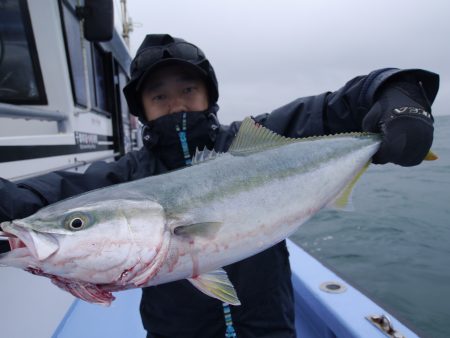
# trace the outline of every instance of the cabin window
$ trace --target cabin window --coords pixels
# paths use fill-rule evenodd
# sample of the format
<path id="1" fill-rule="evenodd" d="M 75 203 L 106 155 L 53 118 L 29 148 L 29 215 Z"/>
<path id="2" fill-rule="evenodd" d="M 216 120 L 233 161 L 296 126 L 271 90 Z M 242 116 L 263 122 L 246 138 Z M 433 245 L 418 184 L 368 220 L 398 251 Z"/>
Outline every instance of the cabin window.
<path id="1" fill-rule="evenodd" d="M 98 45 L 94 44 L 92 49 L 92 53 L 94 73 L 95 102 L 95 107 L 102 111 L 106 112 L 108 111 L 107 90 L 107 83 L 106 79 L 108 74 L 106 68 L 109 63 L 107 59 L 107 54 L 101 50 L 101 49 Z"/>
<path id="2" fill-rule="evenodd" d="M 75 103 L 86 108 L 88 105 L 88 100 L 86 86 L 86 74 L 85 72 L 83 50 L 85 42 L 81 34 L 81 28 L 80 23 L 76 16 L 75 11 L 70 5 L 64 1 L 62 2 L 63 24 L 65 34 L 66 50 L 68 56 L 73 94 L 75 99 Z"/>
<path id="3" fill-rule="evenodd" d="M 128 80 L 126 73 L 121 69 L 119 65 L 117 65 L 118 73 L 118 82 L 119 88 L 118 88 L 120 104 L 120 111 L 123 129 L 124 149 L 125 153 L 131 151 L 133 147 L 132 129 L 136 129 L 135 120 L 130 116 L 127 103 L 124 95 L 122 91 Z"/>
<path id="4" fill-rule="evenodd" d="M 26 1 L 8 0 L 0 0 L 0 102 L 16 104 L 46 104 L 47 102 L 41 72 L 28 10 Z"/>

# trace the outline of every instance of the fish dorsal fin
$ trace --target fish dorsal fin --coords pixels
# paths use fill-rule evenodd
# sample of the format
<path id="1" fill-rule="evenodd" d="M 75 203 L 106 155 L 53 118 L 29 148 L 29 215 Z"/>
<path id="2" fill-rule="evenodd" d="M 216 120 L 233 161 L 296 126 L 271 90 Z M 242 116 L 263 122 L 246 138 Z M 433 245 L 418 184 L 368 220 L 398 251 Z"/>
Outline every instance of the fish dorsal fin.
<path id="1" fill-rule="evenodd" d="M 366 132 L 347 132 L 335 134 L 316 136 L 310 136 L 299 138 L 291 138 L 280 135 L 257 123 L 252 118 L 247 117 L 242 123 L 240 128 L 229 149 L 229 153 L 233 155 L 243 156 L 293 143 L 337 138 L 352 137 L 360 138 L 369 137 L 381 137 L 377 134 Z"/>
<path id="2" fill-rule="evenodd" d="M 200 151 L 197 147 L 195 153 L 192 159 L 192 165 L 196 165 L 206 161 L 213 160 L 218 157 L 221 153 L 217 153 L 214 149 L 210 150 L 209 149 L 205 147 L 203 151 Z"/>
<path id="3" fill-rule="evenodd" d="M 243 156 L 269 149 L 296 142 L 299 141 L 293 138 L 288 138 L 277 134 L 263 126 L 258 124 L 251 118 L 247 117 L 242 123 L 239 130 L 228 151 L 233 155 Z"/>

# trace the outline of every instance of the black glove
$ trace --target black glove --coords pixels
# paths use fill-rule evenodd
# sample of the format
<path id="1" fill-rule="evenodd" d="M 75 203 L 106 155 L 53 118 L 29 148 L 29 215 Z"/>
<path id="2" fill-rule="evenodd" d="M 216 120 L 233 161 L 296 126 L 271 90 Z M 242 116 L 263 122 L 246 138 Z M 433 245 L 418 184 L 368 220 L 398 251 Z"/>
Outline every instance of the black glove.
<path id="1" fill-rule="evenodd" d="M 363 131 L 373 132 L 382 134 L 382 142 L 379 150 L 372 159 L 374 164 L 384 164 L 390 162 L 404 166 L 413 166 L 421 163 L 429 151 L 433 140 L 433 135 L 434 129 L 433 124 L 434 120 L 431 114 L 431 108 L 420 84 L 419 83 L 398 81 L 386 85 L 381 91 L 378 99 L 364 118 L 362 124 Z"/>

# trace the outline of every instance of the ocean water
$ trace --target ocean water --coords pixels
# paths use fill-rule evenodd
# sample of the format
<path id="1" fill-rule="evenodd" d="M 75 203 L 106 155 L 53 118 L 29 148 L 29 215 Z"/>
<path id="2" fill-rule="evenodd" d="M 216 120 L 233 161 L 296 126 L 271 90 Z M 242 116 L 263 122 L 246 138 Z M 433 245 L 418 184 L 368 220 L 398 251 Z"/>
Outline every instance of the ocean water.
<path id="1" fill-rule="evenodd" d="M 353 285 L 390 311 L 406 324 L 425 337 L 442 338 L 450 338 L 450 116 L 436 117 L 434 142 L 432 148 L 439 157 L 438 161 L 426 162 L 416 167 L 408 168 L 392 165 L 372 165 L 362 177 L 354 190 L 352 201 L 353 211 L 348 212 L 327 210 L 321 212 L 299 229 L 291 239 L 328 266 Z"/>

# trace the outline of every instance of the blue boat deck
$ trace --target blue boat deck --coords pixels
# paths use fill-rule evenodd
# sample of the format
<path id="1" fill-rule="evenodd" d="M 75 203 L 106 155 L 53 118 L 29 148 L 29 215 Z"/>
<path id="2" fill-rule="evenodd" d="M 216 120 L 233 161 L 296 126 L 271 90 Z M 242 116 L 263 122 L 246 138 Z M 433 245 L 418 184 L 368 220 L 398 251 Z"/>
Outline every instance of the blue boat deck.
<path id="1" fill-rule="evenodd" d="M 338 337 L 351 338 L 355 337 L 374 338 L 388 337 L 365 318 L 367 315 L 388 315 L 394 328 L 404 336 L 410 338 L 418 336 L 386 311 L 325 267 L 319 262 L 293 243 L 288 241 L 292 269 L 293 273 L 292 278 L 295 292 L 297 336 L 305 338 L 331 338 Z M 145 337 L 146 333 L 142 326 L 139 313 L 140 289 L 136 289 L 115 293 L 116 299 L 109 308 L 87 303 L 76 299 L 55 332 L 52 338 L 102 338 Z M 331 282 L 343 285 L 343 293 L 325 292 L 319 287 L 325 282 Z"/>

